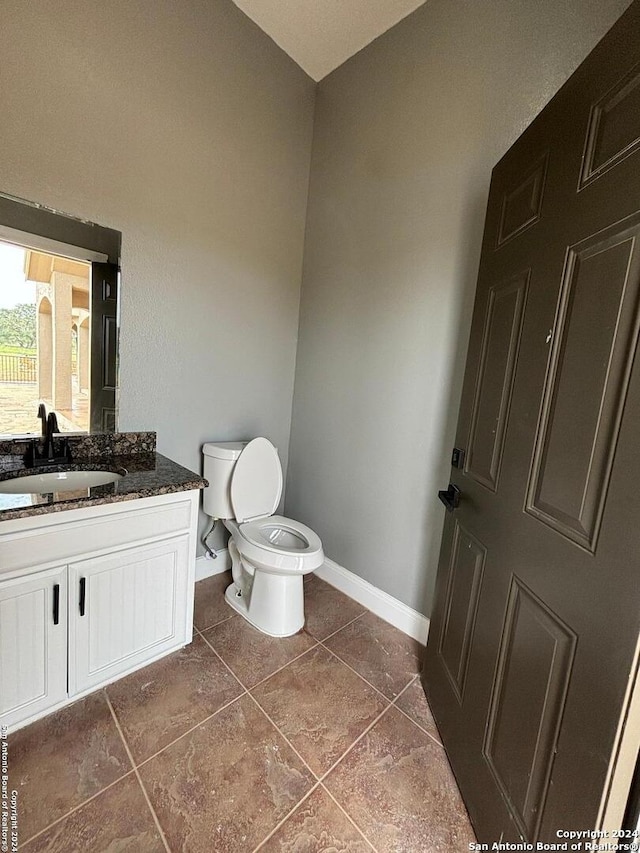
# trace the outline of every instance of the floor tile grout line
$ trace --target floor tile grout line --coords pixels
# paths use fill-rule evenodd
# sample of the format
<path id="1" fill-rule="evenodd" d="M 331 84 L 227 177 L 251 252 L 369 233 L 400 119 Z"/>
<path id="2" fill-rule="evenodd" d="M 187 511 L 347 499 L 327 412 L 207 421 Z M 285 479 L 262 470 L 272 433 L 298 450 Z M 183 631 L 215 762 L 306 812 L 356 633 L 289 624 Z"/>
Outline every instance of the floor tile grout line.
<path id="1" fill-rule="evenodd" d="M 434 741 L 435 744 L 444 750 L 444 747 L 440 740 L 437 738 L 419 723 L 415 720 L 401 708 L 392 701 L 392 706 L 404 716 L 408 720 L 412 723 L 421 731 Z"/>
<path id="2" fill-rule="evenodd" d="M 135 765 L 135 769 L 139 769 L 147 764 L 152 760 L 169 748 L 177 743 L 225 710 L 249 693 L 244 689 L 240 694 L 227 702 L 214 712 L 202 720 L 192 726 L 183 733 L 154 753 Z"/>
<path id="3" fill-rule="evenodd" d="M 238 676 L 224 660 L 221 655 L 210 642 L 207 637 L 194 626 L 194 630 L 200 635 L 211 649 L 246 691 L 250 692 L 279 672 L 304 655 L 316 648 L 321 643 L 309 634 L 310 638 L 314 641 L 312 646 L 297 655 L 289 661 L 250 687 L 247 687 Z"/>
<path id="4" fill-rule="evenodd" d="M 319 786 L 332 800 L 349 821 L 359 833 L 368 845 L 370 846 L 374 853 L 378 853 L 377 849 L 364 833 L 363 831 L 338 800 L 324 784 L 320 781 Z"/>
<path id="5" fill-rule="evenodd" d="M 323 643 L 359 619 L 363 617 L 366 613 L 371 612 L 366 607 L 359 605 L 363 607 L 362 612 L 357 615 L 343 624 L 338 628 L 323 638 L 318 638 L 307 629 L 307 633 L 310 638 L 314 640 L 315 644 Z M 209 630 L 232 619 L 238 615 L 233 613 L 223 619 L 206 628 L 201 628 L 194 623 L 193 624 L 193 630 L 202 636 L 212 649 L 216 651 L 212 645 L 204 635 L 204 632 Z M 274 675 L 294 660 L 301 656 L 312 649 L 308 649 L 290 661 L 257 683 L 250 688 L 245 688 L 248 690 L 253 689 L 267 679 Z M 359 604 L 355 600 L 346 596 L 349 600 L 355 604 Z M 231 668 L 227 664 L 227 668 Z M 234 676 L 240 680 L 238 676 Z M 235 675 L 231 669 L 230 671 Z M 215 652 L 220 656 L 219 653 Z"/>
<path id="6" fill-rule="evenodd" d="M 323 638 L 317 641 L 323 643 L 325 642 L 356 621 L 362 618 L 368 612 L 365 608 L 362 612 L 352 619 L 350 620 L 340 627 Z"/>
<path id="7" fill-rule="evenodd" d="M 398 699 L 414 684 L 419 677 L 421 673 L 416 673 L 399 693 L 393 701 L 395 702 Z"/>
<path id="8" fill-rule="evenodd" d="M 255 684 L 248 690 L 250 692 L 255 689 L 266 681 L 280 672 L 294 662 L 298 660 L 303 656 L 317 648 L 321 644 L 312 635 L 308 635 L 314 640 L 314 644 L 299 654 L 267 676 L 266 676 Z"/>
<path id="9" fill-rule="evenodd" d="M 222 619 L 207 626 L 203 628 L 197 627 L 194 621 L 193 626 L 195 631 L 201 632 L 209 630 L 222 624 L 234 618 L 236 614 L 232 613 Z"/>
<path id="10" fill-rule="evenodd" d="M 394 702 L 390 699 L 330 649 L 325 646 L 323 641 L 318 640 L 315 644 L 248 689 L 222 658 L 202 632 L 194 626 L 194 630 L 200 635 L 228 669 L 245 689 L 247 693 L 272 725 L 312 774 L 316 780 L 323 780 L 332 770 L 383 715 Z M 331 656 L 344 665 L 362 681 L 376 692 L 386 704 L 382 711 L 371 723 L 345 750 L 321 777 L 314 771 L 284 733 L 280 727 L 271 717 L 254 696 L 252 691 L 295 661 L 319 647 L 325 649 Z M 348 622 L 334 633 L 338 633 L 343 628 L 361 618 L 366 611 Z M 399 693 L 397 698 L 411 685 L 417 676 L 416 674 Z M 272 833 L 262 841 L 261 845 L 270 837 Z M 306 798 L 307 794 L 298 805 Z"/>
<path id="11" fill-rule="evenodd" d="M 301 653 L 249 688 L 240 679 L 204 635 L 204 630 L 199 629 L 194 623 L 194 631 L 199 634 L 216 654 L 227 668 L 247 691 L 250 692 L 298 659 L 318 646 L 322 647 L 346 666 L 387 701 L 393 703 L 415 680 L 419 674 L 414 675 L 411 679 L 394 699 L 390 699 L 385 694 L 358 672 L 331 649 L 325 645 L 327 641 L 350 625 L 361 618 L 367 613 L 372 612 L 365 607 L 361 613 L 321 640 L 316 638 L 307 631 L 308 635 L 315 641 L 315 645 Z M 233 613 L 232 615 L 223 621 L 233 618 Z"/>
<path id="12" fill-rule="evenodd" d="M 117 717 L 111 701 L 106 690 L 104 690 L 104 696 L 112 717 L 130 761 L 134 769 L 135 775 L 153 819 L 167 853 L 172 853 L 157 815 L 146 790 L 121 726 Z"/>
<path id="13" fill-rule="evenodd" d="M 347 662 L 342 659 L 339 654 L 328 647 L 324 645 L 324 641 L 319 644 L 328 652 L 347 667 L 388 702 L 391 703 L 395 701 L 387 696 L 370 681 Z M 406 687 L 401 691 L 402 693 Z"/>
<path id="14" fill-rule="evenodd" d="M 238 682 L 245 692 L 249 692 L 247 687 L 244 683 L 224 660 L 214 647 L 207 637 L 198 629 L 194 627 L 194 631 L 200 636 L 222 664 L 233 677 Z"/>
<path id="15" fill-rule="evenodd" d="M 293 813 L 317 788 L 320 784 L 320 778 L 291 742 L 281 729 L 260 704 L 256 698 L 249 692 L 249 695 L 257 707 L 294 752 L 302 762 L 312 775 L 315 781 L 312 787 L 292 808 L 287 814 L 262 841 L 254 851 L 254 853 L 276 832 Z"/>
<path id="16" fill-rule="evenodd" d="M 305 801 L 320 787 L 321 783 L 318 780 L 312 787 L 291 809 L 265 837 L 254 849 L 252 853 L 257 853 L 267 842 Z"/>
<path id="17" fill-rule="evenodd" d="M 312 768 L 291 742 L 286 734 L 282 731 L 281 727 L 277 724 L 263 707 L 252 693 L 253 687 L 248 693 L 267 718 L 303 762 L 313 775 L 321 781 L 325 779 L 328 774 L 346 755 L 360 739 L 372 726 L 376 724 L 386 711 L 391 707 L 395 707 L 394 702 L 387 697 L 374 687 L 376 691 L 386 704 L 382 710 L 367 727 L 340 755 L 324 774 L 318 775 Z M 367 686 L 373 687 L 354 670 L 346 664 L 344 665 L 357 675 Z M 415 679 L 414 677 L 409 683 L 401 692 L 397 698 L 412 684 Z M 416 724 L 418 728 L 433 739 L 429 733 Z M 335 655 L 333 655 L 341 664 L 343 661 Z M 318 646 L 323 646 L 319 642 Z M 412 723 L 411 718 L 407 717 Z"/>
<path id="18" fill-rule="evenodd" d="M 395 697 L 391 700 L 392 704 L 396 704 L 399 699 L 404 695 L 415 682 L 419 675 L 420 674 L 416 674 L 416 675 L 412 677 L 408 683 L 401 689 Z"/>
<path id="19" fill-rule="evenodd" d="M 363 607 L 362 612 L 322 639 L 318 639 L 307 630 L 307 635 L 314 641 L 314 645 L 299 654 L 249 688 L 242 681 L 225 661 L 209 640 L 204 634 L 208 630 L 233 618 L 237 614 L 232 614 L 219 622 L 205 629 L 201 629 L 193 623 L 193 628 L 194 632 L 201 636 L 226 667 L 245 689 L 248 693 L 301 657 L 306 654 L 319 645 L 324 645 L 325 642 L 350 625 L 371 611 Z M 328 650 L 336 657 L 348 666 L 339 656 Z M 369 685 L 372 687 L 384 696 L 374 685 Z M 366 684 L 371 684 L 365 678 Z M 356 603 L 354 599 L 349 599 Z M 363 678 L 358 672 L 359 677 Z"/>
<path id="20" fill-rule="evenodd" d="M 393 705 L 387 700 L 388 704 L 374 719 L 343 753 L 328 769 L 319 779 L 323 783 L 328 776 L 336 767 L 352 750 L 360 741 L 380 720 L 388 711 Z"/>
<path id="21" fill-rule="evenodd" d="M 252 694 L 249 692 L 248 694 L 258 708 L 294 752 L 313 776 L 316 782 L 320 781 L 320 777 L 310 766 L 289 739 Z"/>
<path id="22" fill-rule="evenodd" d="M 26 846 L 49 830 L 69 817 L 77 811 L 129 776 L 135 775 L 135 767 L 133 767 L 117 779 L 110 783 L 87 799 L 70 809 L 70 810 L 24 841 L 19 843 L 18 849 L 22 849 Z"/>
<path id="23" fill-rule="evenodd" d="M 419 678 L 419 674 L 417 674 L 400 692 L 392 702 L 391 704 L 406 717 L 440 746 L 444 749 L 442 742 L 418 722 L 414 719 L 397 704 L 398 701 Z"/>

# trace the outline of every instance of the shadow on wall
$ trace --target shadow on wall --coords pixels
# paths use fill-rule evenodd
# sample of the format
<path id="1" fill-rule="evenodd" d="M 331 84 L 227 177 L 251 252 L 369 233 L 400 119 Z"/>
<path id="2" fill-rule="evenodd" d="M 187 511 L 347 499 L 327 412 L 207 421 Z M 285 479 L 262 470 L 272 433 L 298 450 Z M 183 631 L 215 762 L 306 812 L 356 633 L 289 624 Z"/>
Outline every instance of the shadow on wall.
<path id="1" fill-rule="evenodd" d="M 437 440 L 439 464 L 438 469 L 440 488 L 444 489 L 453 477 L 450 462 L 452 449 L 455 445 L 458 418 L 475 297 L 489 186 L 488 182 L 486 187 L 476 193 L 467 210 L 462 233 L 466 235 L 464 256 L 460 266 L 457 307 L 455 321 L 459 333 L 452 337 L 453 344 L 448 361 L 452 365 L 447 382 L 448 397 L 441 429 Z M 442 511 L 441 535 L 422 540 L 422 564 L 426 569 L 420 576 L 420 600 L 425 603 L 424 613 L 430 614 L 432 610 L 441 543 L 442 529 L 446 510 L 438 503 Z M 425 519 L 427 523 L 434 513 L 433 504 L 429 499 Z M 463 436 L 460 441 L 466 450 L 468 436 Z M 433 494 L 433 502 L 437 502 L 437 494 Z"/>

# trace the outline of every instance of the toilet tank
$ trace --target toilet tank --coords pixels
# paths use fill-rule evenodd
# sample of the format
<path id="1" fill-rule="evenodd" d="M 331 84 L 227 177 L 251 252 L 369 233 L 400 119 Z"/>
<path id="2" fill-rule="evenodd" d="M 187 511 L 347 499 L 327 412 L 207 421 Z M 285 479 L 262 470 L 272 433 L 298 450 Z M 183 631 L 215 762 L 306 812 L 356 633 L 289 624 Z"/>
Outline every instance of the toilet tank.
<path id="1" fill-rule="evenodd" d="M 209 485 L 203 491 L 203 506 L 205 513 L 212 517 L 222 519 L 234 519 L 234 512 L 230 499 L 230 488 L 233 470 L 236 462 L 248 442 L 243 442 L 211 442 L 203 444 L 204 466 L 203 474 Z"/>

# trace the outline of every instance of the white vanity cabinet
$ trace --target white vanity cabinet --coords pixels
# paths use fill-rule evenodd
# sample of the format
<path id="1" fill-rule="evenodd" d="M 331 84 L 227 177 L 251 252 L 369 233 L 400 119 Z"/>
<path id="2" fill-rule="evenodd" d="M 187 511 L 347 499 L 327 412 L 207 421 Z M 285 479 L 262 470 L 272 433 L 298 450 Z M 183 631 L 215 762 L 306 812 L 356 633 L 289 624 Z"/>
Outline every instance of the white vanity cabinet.
<path id="1" fill-rule="evenodd" d="M 51 706 L 64 701 L 67 696 L 67 567 L 57 567 L 26 576 L 0 581 L 0 723 L 11 724 L 24 713 L 33 716 L 39 715 Z"/>
<path id="2" fill-rule="evenodd" d="M 191 642 L 195 572 L 195 556 L 198 491 L 190 491 L 0 522 L 0 724 L 13 728 L 27 723 L 157 659 Z"/>
<path id="3" fill-rule="evenodd" d="M 189 540 L 187 535 L 74 563 L 69 566 L 69 585 L 75 599 L 70 604 L 69 637 L 69 691 L 72 695 L 116 678 L 121 672 L 145 664 L 150 655 L 155 656 L 175 648 L 177 638 L 184 640 L 186 629 L 187 594 L 185 574 L 188 566 Z"/>

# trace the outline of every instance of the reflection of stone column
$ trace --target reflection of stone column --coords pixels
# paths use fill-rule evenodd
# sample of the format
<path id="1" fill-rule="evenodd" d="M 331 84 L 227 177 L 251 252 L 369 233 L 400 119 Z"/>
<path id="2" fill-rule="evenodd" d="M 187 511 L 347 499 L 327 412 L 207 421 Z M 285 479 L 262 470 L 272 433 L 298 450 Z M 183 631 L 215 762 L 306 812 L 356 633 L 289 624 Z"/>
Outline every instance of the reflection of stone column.
<path id="1" fill-rule="evenodd" d="M 85 319 L 83 323 L 78 326 L 78 348 L 77 352 L 78 362 L 79 387 L 81 391 L 88 391 L 89 387 L 89 320 Z"/>
<path id="2" fill-rule="evenodd" d="M 37 321 L 37 357 L 38 379 L 38 398 L 51 402 L 52 398 L 52 373 L 53 343 L 52 320 L 51 304 L 48 298 L 43 297 L 38 304 Z"/>
<path id="3" fill-rule="evenodd" d="M 72 409 L 72 387 L 71 380 L 72 358 L 71 340 L 72 324 L 72 282 L 75 277 L 64 273 L 54 272 L 51 277 L 51 282 L 53 317 L 53 404 L 56 409 L 68 410 Z"/>

